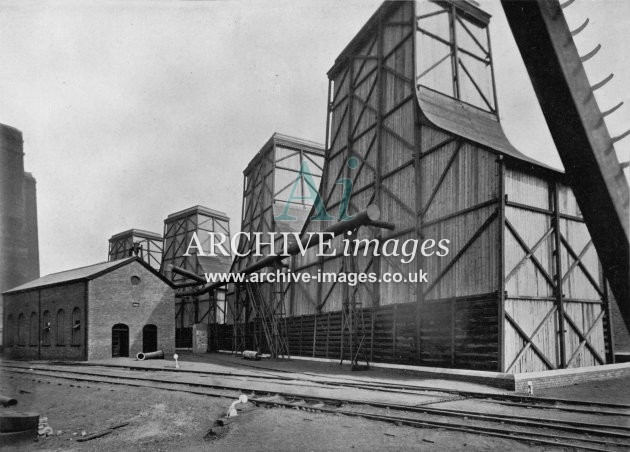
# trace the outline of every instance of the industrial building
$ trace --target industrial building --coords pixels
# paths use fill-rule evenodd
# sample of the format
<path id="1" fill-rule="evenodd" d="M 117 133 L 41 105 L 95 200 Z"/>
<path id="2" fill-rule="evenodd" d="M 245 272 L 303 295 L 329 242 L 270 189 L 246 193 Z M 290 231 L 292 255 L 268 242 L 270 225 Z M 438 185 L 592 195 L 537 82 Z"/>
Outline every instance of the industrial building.
<path id="1" fill-rule="evenodd" d="M 39 277 L 39 259 L 36 192 L 36 182 L 32 174 L 24 171 L 23 135 L 20 131 L 12 127 L 0 123 L 0 293 L 18 285 Z M 0 303 L 0 315 L 2 315 L 2 303 Z M 0 326 L 0 338 L 2 331 Z"/>
<path id="2" fill-rule="evenodd" d="M 5 308 L 3 321 L 6 326 L 4 331 L 5 351 L 9 357 L 29 359 L 88 360 L 133 356 L 140 352 L 162 350 L 166 353 L 174 352 L 175 323 L 174 300 L 174 289 L 170 282 L 141 259 L 135 256 L 119 260 L 107 262 L 48 275 L 16 287 L 3 293 Z"/>
<path id="3" fill-rule="evenodd" d="M 338 181 L 340 177 L 352 180 L 352 196 L 347 210 L 354 215 L 376 206 L 381 214 L 379 225 L 354 225 L 355 237 L 383 242 L 388 239 L 450 239 L 450 253 L 445 258 L 419 256 L 407 266 L 388 256 L 318 257 L 315 250 L 283 262 L 295 272 L 365 272 L 384 273 L 425 271 L 431 276 L 427 284 L 382 282 L 364 283 L 354 287 L 332 282 L 316 284 L 296 282 L 275 288 L 249 283 L 235 287 L 228 311 L 235 313 L 221 330 L 220 347 L 234 350 L 261 349 L 274 354 L 371 361 L 516 373 L 613 363 L 610 298 L 592 241 L 574 196 L 563 173 L 531 159 L 513 147 L 504 134 L 499 119 L 489 35 L 490 16 L 471 2 L 385 2 L 338 57 L 328 74 L 330 80 L 325 159 L 319 192 L 328 212 L 338 212 L 344 201 Z M 271 183 L 252 184 L 252 174 L 273 175 L 273 156 L 266 161 L 257 156 L 246 170 L 242 228 L 247 231 L 252 217 L 257 231 L 275 230 L 271 212 L 276 210 Z M 235 269 L 247 272 L 279 264 L 279 260 L 256 266 L 255 259 L 236 261 Z M 327 230 L 339 222 L 307 220 L 303 232 Z"/>
<path id="4" fill-rule="evenodd" d="M 4 334 L 13 356 L 88 359 L 119 356 L 157 346 L 168 352 L 177 347 L 199 350 L 194 341 L 200 331 L 205 350 L 260 351 L 275 357 L 297 356 L 348 361 L 354 364 L 376 362 L 515 373 L 602 365 L 615 362 L 615 333 L 625 341 L 629 337 L 619 308 L 627 306 L 627 299 L 616 304 L 592 237 L 567 175 L 525 155 L 508 142 L 500 121 L 489 30 L 490 16 L 471 1 L 385 2 L 343 50 L 329 71 L 325 145 L 276 133 L 259 149 L 244 171 L 241 228 L 237 257 L 187 253 L 196 236 L 201 248 L 206 250 L 211 233 L 222 233 L 230 244 L 229 218 L 224 213 L 197 205 L 167 216 L 162 235 L 133 229 L 111 236 L 107 263 L 45 277 L 6 292 L 5 324 L 16 328 Z M 356 240 L 358 253 L 322 256 L 315 247 L 287 258 L 270 256 L 270 243 L 256 257 L 245 234 L 293 233 L 293 251 L 299 235 L 325 232 L 335 235 L 330 247 L 341 251 L 344 240 Z M 315 282 L 296 280 L 271 283 L 207 283 L 204 274 L 230 272 L 249 274 L 265 271 L 311 275 L 372 274 L 377 278 L 353 285 L 331 279 Z M 383 252 L 384 244 L 391 240 L 448 243 L 447 254 L 416 253 L 407 261 Z M 43 349 L 53 311 L 73 314 L 66 332 L 62 314 L 60 343 Z M 90 316 L 107 305 L 108 324 L 90 327 Z M 428 275 L 426 282 L 408 279 L 390 281 L 383 276 L 421 274 Z M 110 285 L 114 303 L 108 304 L 95 287 Z M 152 283 L 145 290 L 129 271 L 141 272 L 140 280 Z"/>

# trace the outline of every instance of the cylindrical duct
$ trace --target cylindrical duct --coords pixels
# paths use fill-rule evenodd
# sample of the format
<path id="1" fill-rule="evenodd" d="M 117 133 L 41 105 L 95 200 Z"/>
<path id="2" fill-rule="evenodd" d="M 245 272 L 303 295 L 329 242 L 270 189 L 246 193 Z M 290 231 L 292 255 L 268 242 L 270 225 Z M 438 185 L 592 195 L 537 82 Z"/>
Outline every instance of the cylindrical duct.
<path id="1" fill-rule="evenodd" d="M 141 360 L 154 359 L 162 359 L 164 358 L 164 354 L 163 350 L 158 350 L 158 351 L 142 353 L 138 353 L 136 356 L 137 359 L 143 361 Z"/>

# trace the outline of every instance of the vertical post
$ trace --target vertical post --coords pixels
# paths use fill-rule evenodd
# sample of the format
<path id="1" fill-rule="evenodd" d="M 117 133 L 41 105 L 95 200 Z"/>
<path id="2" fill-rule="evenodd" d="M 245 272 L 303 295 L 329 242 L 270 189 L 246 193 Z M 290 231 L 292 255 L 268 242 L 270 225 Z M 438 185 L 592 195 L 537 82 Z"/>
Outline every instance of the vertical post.
<path id="1" fill-rule="evenodd" d="M 326 353 L 325 357 L 328 358 L 329 358 L 329 345 L 330 325 L 330 312 L 328 312 L 327 315 L 327 321 L 326 340 Z"/>
<path id="2" fill-rule="evenodd" d="M 239 300 L 240 294 L 239 284 L 235 284 L 234 288 L 235 290 L 234 303 L 232 311 L 232 349 L 233 355 L 236 351 L 237 347 L 237 320 L 238 322 L 237 316 L 238 308 L 240 304 Z"/>
<path id="3" fill-rule="evenodd" d="M 334 97 L 332 98 L 334 91 L 334 82 L 329 79 L 328 85 L 326 121 L 325 154 L 326 158 L 330 153 L 331 149 L 330 136 L 330 127 L 332 118 L 333 104 Z M 322 294 L 322 284 L 317 284 L 316 308 L 316 312 L 320 312 L 323 306 L 323 302 L 321 298 Z M 317 259 L 318 268 L 323 274 L 324 270 L 324 258 L 320 255 Z M 323 185 L 325 184 L 325 178 L 322 177 L 321 186 L 322 184 L 322 191 L 324 194 L 326 189 Z M 350 98 L 347 102 L 351 102 Z M 342 127 L 340 123 L 339 128 Z"/>
<path id="4" fill-rule="evenodd" d="M 451 5 L 451 8 L 449 16 L 449 23 L 451 31 L 452 47 L 453 86 L 454 96 L 455 98 L 460 99 L 461 97 L 459 87 L 459 64 L 458 49 L 456 29 L 456 17 L 457 13 L 455 5 Z"/>
<path id="5" fill-rule="evenodd" d="M 394 313 L 393 317 L 392 334 L 392 357 L 395 361 L 396 357 L 397 347 L 396 348 L 397 326 L 397 319 L 398 303 L 393 306 Z"/>
<path id="6" fill-rule="evenodd" d="M 372 307 L 370 311 L 371 313 L 371 327 L 370 348 L 370 362 L 373 362 L 374 341 L 375 325 L 375 319 L 376 313 L 377 307 Z"/>
<path id="7" fill-rule="evenodd" d="M 353 127 L 354 83 L 354 58 L 350 57 L 348 61 L 349 66 L 348 73 L 349 78 L 348 87 L 348 109 L 347 118 L 348 124 L 346 153 L 348 158 L 352 157 L 353 149 Z M 353 357 L 353 340 L 354 326 L 352 320 L 349 289 L 348 284 L 343 284 L 343 300 L 346 305 L 344 311 L 346 314 L 346 323 L 348 326 L 349 340 L 349 354 L 351 362 Z M 343 270 L 346 274 L 349 271 L 348 266 L 348 258 L 343 258 Z M 346 179 L 350 177 L 350 168 L 344 161 L 344 170 Z M 343 335 L 343 327 L 344 323 L 342 319 L 342 337 Z M 342 360 L 343 358 L 343 347 L 342 349 Z"/>
<path id="8" fill-rule="evenodd" d="M 455 367 L 455 324 L 456 302 L 456 294 L 450 299 L 450 359 L 450 363 L 451 367 Z"/>
<path id="9" fill-rule="evenodd" d="M 312 345 L 312 357 L 315 357 L 315 353 L 317 337 L 317 329 L 318 317 L 318 313 L 315 313 L 314 318 L 313 340 Z"/>
<path id="10" fill-rule="evenodd" d="M 419 108 L 416 102 L 414 102 L 414 123 L 415 131 L 414 135 L 415 143 L 414 157 L 415 193 L 416 229 L 416 235 L 418 239 L 422 239 L 422 197 L 421 182 L 422 184 L 421 169 L 422 139 L 422 126 L 420 122 Z M 424 299 L 424 291 L 421 283 L 417 283 L 415 289 L 415 316 L 416 356 L 419 362 L 421 355 L 421 316 Z M 414 30 L 412 44 L 413 65 L 412 90 L 417 92 L 417 32 Z M 412 14 L 411 21 L 412 29 L 417 31 L 416 7 L 416 3 L 412 2 Z M 421 270 L 424 261 L 420 252 L 415 258 L 416 271 Z"/>
<path id="11" fill-rule="evenodd" d="M 499 108 L 497 99 L 496 86 L 495 74 L 494 69 L 494 60 L 492 54 L 491 38 L 490 35 L 489 26 L 486 26 L 487 39 L 488 45 L 488 57 L 490 61 L 491 77 L 492 82 L 493 98 L 493 102 L 494 112 L 499 116 Z"/>
<path id="12" fill-rule="evenodd" d="M 333 81 L 329 79 L 328 84 L 327 100 L 326 121 L 325 142 L 325 146 L 324 150 L 326 157 L 329 153 L 330 139 L 330 126 L 332 110 L 332 101 L 331 97 L 333 88 Z"/>
<path id="13" fill-rule="evenodd" d="M 354 313 L 356 308 L 354 303 L 355 299 L 354 295 L 350 295 L 350 290 L 347 284 L 344 284 L 348 297 L 348 310 L 349 340 L 349 356 L 352 367 L 354 364 L 354 334 L 356 326 L 354 323 Z M 345 272 L 348 273 L 350 270 L 350 268 L 345 268 Z M 350 259 L 349 257 L 345 259 Z"/>
<path id="14" fill-rule="evenodd" d="M 299 343 L 299 355 L 302 356 L 302 347 L 303 329 L 303 316 L 300 316 L 300 333 L 299 338 L 300 336 Z"/>
<path id="15" fill-rule="evenodd" d="M 41 358 L 41 351 L 42 333 L 41 312 L 41 290 L 42 289 L 38 290 L 38 351 L 37 355 L 39 361 Z M 87 281 L 85 284 L 87 285 Z"/>
<path id="16" fill-rule="evenodd" d="M 302 174 L 298 173 L 300 177 L 301 187 L 301 204 L 304 209 L 304 207 L 306 203 L 305 192 L 305 179 Z M 305 151 L 301 150 L 299 152 L 299 170 L 301 171 L 304 161 L 305 161 L 304 152 Z"/>
<path id="17" fill-rule="evenodd" d="M 506 285 L 505 276 L 505 220 L 506 206 L 505 179 L 505 164 L 503 155 L 499 155 L 498 160 L 499 206 L 498 256 L 497 296 L 498 306 L 497 331 L 498 333 L 498 372 L 505 372 L 507 365 L 505 355 L 505 289 Z"/>
<path id="18" fill-rule="evenodd" d="M 376 126 L 377 141 L 376 172 L 374 184 L 374 189 L 375 197 L 374 201 L 379 208 L 383 213 L 381 190 L 382 176 L 381 171 L 383 163 L 382 159 L 383 145 L 383 114 L 385 107 L 384 100 L 384 72 L 383 68 L 384 44 L 384 32 L 383 17 L 381 14 L 379 18 L 377 36 L 377 76 L 376 85 L 377 94 L 377 128 Z M 373 282 L 372 295 L 372 307 L 380 305 L 381 294 L 379 281 Z M 374 257 L 373 265 L 375 274 L 381 274 L 381 256 L 379 251 L 378 256 Z M 379 239 L 379 249 L 381 241 L 382 230 L 375 233 Z"/>
<path id="19" fill-rule="evenodd" d="M 264 172 L 262 177 L 266 179 L 270 177 L 270 182 L 269 191 L 271 195 L 270 203 L 267 205 L 271 206 L 275 203 L 276 197 L 279 192 L 276 192 L 275 180 L 277 164 L 277 148 L 275 138 L 275 134 L 271 150 L 270 152 L 272 164 L 271 172 L 266 175 Z M 261 217 L 264 225 L 264 218 L 268 210 L 261 206 Z M 274 221 L 273 216 L 273 208 L 269 207 L 271 210 L 271 217 L 270 224 L 273 224 Z M 263 179 L 264 180 L 262 188 L 264 191 L 265 185 L 266 187 L 268 181 Z M 262 166 L 261 169 L 262 172 Z"/>
<path id="20" fill-rule="evenodd" d="M 556 272 L 555 277 L 556 283 L 555 292 L 555 299 L 558 311 L 559 321 L 558 320 L 559 329 L 558 336 L 560 352 L 560 364 L 561 368 L 566 368 L 566 354 L 565 319 L 563 298 L 562 271 L 562 255 L 561 251 L 562 247 L 560 225 L 559 187 L 557 182 L 554 181 L 553 192 L 555 239 L 555 256 Z"/>
<path id="21" fill-rule="evenodd" d="M 609 349 L 608 364 L 615 364 L 614 342 L 613 327 L 613 320 L 611 316 L 610 301 L 608 283 L 606 279 L 602 268 L 600 280 L 602 281 L 602 286 L 604 295 L 603 304 L 602 308 L 606 310 L 605 316 L 607 325 L 608 335 L 605 339 L 607 339 L 609 344 Z"/>

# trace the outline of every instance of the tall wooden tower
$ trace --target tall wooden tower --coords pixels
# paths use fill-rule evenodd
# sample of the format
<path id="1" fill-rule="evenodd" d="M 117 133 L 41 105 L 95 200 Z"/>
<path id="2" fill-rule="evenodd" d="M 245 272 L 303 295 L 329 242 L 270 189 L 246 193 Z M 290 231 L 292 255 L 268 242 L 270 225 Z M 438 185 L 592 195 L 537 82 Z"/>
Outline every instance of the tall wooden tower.
<path id="1" fill-rule="evenodd" d="M 114 235 L 109 240 L 108 261 L 123 259 L 134 255 L 138 256 L 156 270 L 160 269 L 162 258 L 163 239 L 161 235 L 153 232 L 136 229 L 131 229 Z"/>
<path id="2" fill-rule="evenodd" d="M 160 272 L 176 285 L 190 285 L 190 279 L 173 271 L 173 266 L 195 274 L 202 279 L 205 273 L 228 272 L 232 261 L 232 256 L 208 256 L 200 255 L 196 252 L 185 256 L 194 234 L 196 233 L 203 250 L 209 250 L 210 232 L 223 234 L 226 238 L 226 244 L 230 242 L 229 218 L 224 213 L 198 205 L 169 215 L 164 221 L 164 246 Z M 225 308 L 224 303 L 225 298 L 223 290 L 199 296 L 189 296 L 177 298 L 176 305 L 176 347 L 187 348 L 192 347 L 192 325 L 199 323 L 213 323 L 224 317 Z M 225 249 L 229 253 L 231 248 L 227 245 Z"/>
<path id="3" fill-rule="evenodd" d="M 360 238 L 375 239 L 381 244 L 388 239 L 450 240 L 448 256 L 431 255 L 403 265 L 398 257 L 362 255 L 357 258 L 358 271 L 377 273 L 377 282 L 361 284 L 356 292 L 370 320 L 370 335 L 366 345 L 372 360 L 473 369 L 520 372 L 601 364 L 612 361 L 608 299 L 591 239 L 564 174 L 527 157 L 509 143 L 499 121 L 488 26 L 491 17 L 470 1 L 408 2 L 385 2 L 338 57 L 328 74 L 330 85 L 326 158 L 320 190 L 328 212 L 337 212 L 343 199 L 337 181 L 341 175 L 354 181 L 349 213 L 361 212 L 374 203 L 382 210 L 382 220 L 396 224 L 394 232 L 362 227 Z M 342 283 L 326 282 L 319 284 L 296 283 L 292 288 L 289 327 L 292 354 L 338 358 L 342 350 L 341 311 L 348 292 Z M 294 271 L 338 273 L 344 269 L 343 256 L 321 259 L 311 253 L 295 260 Z M 422 268 L 428 275 L 428 283 L 386 282 L 382 277 L 387 273 L 411 274 Z M 320 230 L 335 222 L 307 223 L 306 231 Z M 340 237 L 333 243 L 341 250 Z"/>
<path id="4" fill-rule="evenodd" d="M 241 232 L 249 234 L 262 233 L 263 240 L 268 241 L 268 233 L 300 233 L 310 212 L 320 184 L 324 162 L 322 145 L 302 139 L 275 133 L 252 159 L 244 171 L 244 181 Z M 288 301 L 291 294 L 287 292 L 289 285 L 281 283 L 264 283 L 248 288 L 242 285 L 231 285 L 228 294 L 228 321 L 234 325 L 234 339 L 233 348 L 238 351 L 244 348 L 259 348 L 266 350 L 273 338 L 266 339 L 266 332 L 278 329 L 277 321 L 287 313 Z M 261 257 L 254 256 L 253 242 L 244 239 L 239 242 L 239 253 L 249 255 L 235 258 L 232 271 L 240 271 L 257 262 Z M 262 258 L 270 252 L 270 244 L 260 248 Z M 277 250 L 281 249 L 282 239 L 277 238 Z M 271 270 L 285 271 L 280 267 Z"/>

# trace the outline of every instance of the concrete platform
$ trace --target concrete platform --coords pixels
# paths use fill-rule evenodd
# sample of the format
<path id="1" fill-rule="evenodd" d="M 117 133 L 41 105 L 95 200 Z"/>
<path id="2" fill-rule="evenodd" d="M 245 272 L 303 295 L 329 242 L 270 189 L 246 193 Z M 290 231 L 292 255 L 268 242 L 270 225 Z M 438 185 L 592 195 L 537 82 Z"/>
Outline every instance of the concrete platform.
<path id="1" fill-rule="evenodd" d="M 182 372 L 218 372 L 246 374 L 250 372 L 254 375 L 263 372 L 280 372 L 288 376 L 296 376 L 305 375 L 326 380 L 345 379 L 351 377 L 353 381 L 389 384 L 404 384 L 441 389 L 489 393 L 512 392 L 527 393 L 530 381 L 534 390 L 574 385 L 579 383 L 623 377 L 630 377 L 630 363 L 625 363 L 579 368 L 517 374 L 468 370 L 425 367 L 377 363 L 371 363 L 368 371 L 351 371 L 349 364 L 340 365 L 338 360 L 297 357 L 293 357 L 289 360 L 278 360 L 264 359 L 260 361 L 249 361 L 230 353 L 216 353 L 196 354 L 180 351 L 180 368 L 176 369 L 172 359 L 140 361 L 130 358 L 119 358 L 89 362 L 89 364 L 98 365 L 171 370 Z"/>

